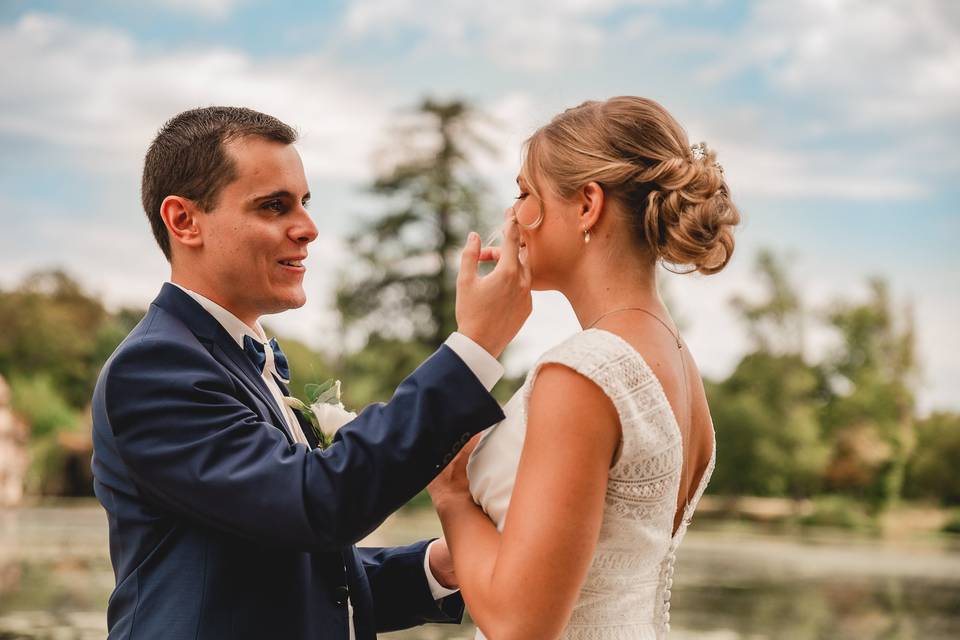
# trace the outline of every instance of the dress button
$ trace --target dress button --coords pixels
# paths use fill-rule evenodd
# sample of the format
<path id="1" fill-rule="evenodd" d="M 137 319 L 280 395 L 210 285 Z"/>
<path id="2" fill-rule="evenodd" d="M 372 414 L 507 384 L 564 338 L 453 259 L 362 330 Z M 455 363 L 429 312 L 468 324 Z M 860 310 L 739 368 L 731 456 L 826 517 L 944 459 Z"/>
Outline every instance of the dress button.
<path id="1" fill-rule="evenodd" d="M 446 454 L 448 455 L 445 455 L 442 461 L 442 465 L 444 466 L 448 465 L 451 461 L 452 460 L 452 456 L 450 454 Z"/>
<path id="2" fill-rule="evenodd" d="M 673 580 L 672 577 L 668 577 L 666 581 L 666 587 L 668 591 L 672 588 L 673 584 Z"/>
<path id="3" fill-rule="evenodd" d="M 665 591 L 664 596 L 665 601 L 669 601 L 669 600 L 671 596 L 671 591 L 668 587 Z"/>
<path id="4" fill-rule="evenodd" d="M 665 613 L 666 611 L 668 616 L 669 614 L 670 608 L 671 606 L 669 601 L 667 601 L 666 603 L 665 601 L 664 607 Z"/>
<path id="5" fill-rule="evenodd" d="M 338 606 L 346 606 L 349 598 L 349 591 L 348 587 L 344 585 L 341 585 L 334 588 L 331 595 L 332 601 Z"/>

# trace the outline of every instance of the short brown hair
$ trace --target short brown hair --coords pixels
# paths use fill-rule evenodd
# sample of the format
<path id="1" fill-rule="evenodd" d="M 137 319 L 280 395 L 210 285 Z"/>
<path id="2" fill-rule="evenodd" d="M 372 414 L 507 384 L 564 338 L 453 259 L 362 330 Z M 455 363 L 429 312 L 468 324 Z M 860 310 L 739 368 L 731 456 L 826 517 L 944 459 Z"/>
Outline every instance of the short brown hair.
<path id="1" fill-rule="evenodd" d="M 215 208 L 220 191 L 236 178 L 236 167 L 224 147 L 225 143 L 235 139 L 254 136 L 287 144 L 293 144 L 298 138 L 296 130 L 274 117 L 247 108 L 215 106 L 188 110 L 177 115 L 164 124 L 148 149 L 144 164 L 141 193 L 143 206 L 157 242 L 167 259 L 172 259 L 169 235 L 160 214 L 162 201 L 169 195 L 177 195 L 195 201 L 205 212 Z"/>
<path id="2" fill-rule="evenodd" d="M 692 270 L 707 274 L 717 273 L 730 261 L 734 247 L 732 228 L 740 222 L 740 214 L 730 197 L 729 190 L 715 153 L 703 145 L 695 155 L 682 127 L 660 104 L 648 98 L 625 96 L 602 101 L 589 101 L 563 112 L 528 138 L 521 174 L 536 197 L 536 178 L 543 178 L 559 197 L 568 198 L 589 182 L 598 182 L 608 196 L 619 202 L 636 239 L 654 258 L 670 265 L 688 265 Z"/>

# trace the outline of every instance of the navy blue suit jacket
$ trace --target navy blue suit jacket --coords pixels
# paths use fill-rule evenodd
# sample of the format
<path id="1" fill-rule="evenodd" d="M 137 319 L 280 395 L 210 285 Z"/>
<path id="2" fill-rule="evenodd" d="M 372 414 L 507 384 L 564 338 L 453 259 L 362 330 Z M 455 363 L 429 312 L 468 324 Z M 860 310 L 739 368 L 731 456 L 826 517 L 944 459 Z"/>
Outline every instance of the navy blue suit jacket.
<path id="1" fill-rule="evenodd" d="M 400 548 L 366 549 L 352 546 L 423 488 L 474 434 L 503 418 L 499 406 L 458 356 L 445 345 L 405 380 L 388 403 L 368 406 L 324 451 L 294 444 L 260 375 L 238 345 L 212 316 L 175 286 L 166 283 L 141 322 L 116 350 L 101 372 L 93 397 L 94 476 L 96 494 L 108 514 L 111 559 L 117 581 L 107 612 L 110 638 L 219 639 L 344 639 L 348 637 L 347 593 L 353 606 L 358 640 L 372 640 L 376 633 L 431 622 L 459 622 L 463 612 L 460 595 L 434 602 L 422 568 L 427 541 Z"/>

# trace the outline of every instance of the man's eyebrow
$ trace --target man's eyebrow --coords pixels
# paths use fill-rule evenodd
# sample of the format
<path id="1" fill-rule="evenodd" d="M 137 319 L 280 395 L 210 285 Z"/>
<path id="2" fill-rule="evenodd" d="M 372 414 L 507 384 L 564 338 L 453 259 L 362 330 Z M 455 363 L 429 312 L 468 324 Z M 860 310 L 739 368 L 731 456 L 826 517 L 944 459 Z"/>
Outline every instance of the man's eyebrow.
<path id="1" fill-rule="evenodd" d="M 255 196 L 250 200 L 255 201 L 264 200 L 274 198 L 294 198 L 295 196 L 290 192 L 286 190 L 278 190 L 267 194 L 259 196 Z M 308 191 L 303 197 L 304 200 L 309 200 L 310 196 Z"/>

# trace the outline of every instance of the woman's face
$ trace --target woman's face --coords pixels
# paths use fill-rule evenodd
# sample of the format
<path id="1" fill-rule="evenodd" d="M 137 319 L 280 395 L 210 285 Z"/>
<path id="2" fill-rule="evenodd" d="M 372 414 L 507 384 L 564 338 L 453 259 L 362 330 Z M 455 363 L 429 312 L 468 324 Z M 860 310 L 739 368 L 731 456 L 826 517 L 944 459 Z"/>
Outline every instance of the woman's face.
<path id="1" fill-rule="evenodd" d="M 513 207 L 514 214 L 520 226 L 521 237 L 520 260 L 530 268 L 533 290 L 551 290 L 561 288 L 571 270 L 575 268 L 583 251 L 583 232 L 579 228 L 578 203 L 560 198 L 545 180 L 540 180 L 537 189 L 539 198 L 530 191 L 530 187 L 522 177 L 518 177 L 517 181 L 520 192 Z M 542 213 L 542 221 L 536 223 Z"/>

